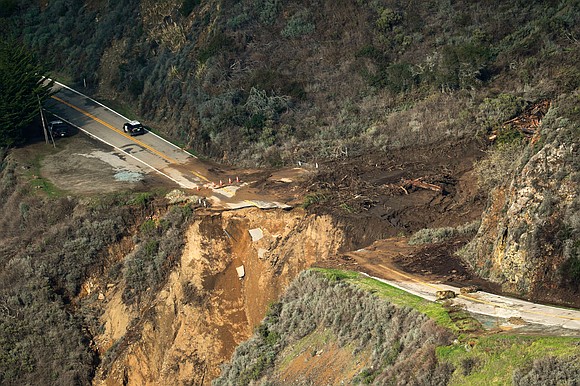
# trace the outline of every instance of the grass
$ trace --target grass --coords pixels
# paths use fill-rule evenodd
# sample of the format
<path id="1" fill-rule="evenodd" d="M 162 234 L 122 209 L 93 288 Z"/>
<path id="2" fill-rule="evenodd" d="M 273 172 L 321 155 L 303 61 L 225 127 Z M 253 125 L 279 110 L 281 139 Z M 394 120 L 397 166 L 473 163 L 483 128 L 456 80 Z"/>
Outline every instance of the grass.
<path id="1" fill-rule="evenodd" d="M 548 356 L 563 357 L 580 354 L 579 338 L 561 337 L 544 337 L 513 335 L 490 335 L 473 339 L 474 347 L 468 349 L 466 345 L 456 345 L 437 348 L 437 355 L 439 359 L 452 363 L 457 369 L 461 369 L 461 363 L 470 358 L 474 359 L 476 364 L 469 375 L 463 375 L 461 371 L 455 371 L 449 385 L 498 385 L 511 384 L 514 370 L 530 364 L 536 359 Z"/>
<path id="2" fill-rule="evenodd" d="M 30 178 L 30 185 L 33 190 L 40 190 L 45 193 L 48 197 L 53 198 L 57 198 L 63 196 L 64 192 L 58 188 L 47 179 L 41 176 L 41 165 L 43 158 L 48 154 L 44 152 L 39 152 L 33 159 L 31 163 L 31 167 L 27 173 L 27 177 Z"/>
<path id="3" fill-rule="evenodd" d="M 322 347 L 332 341 L 336 341 L 336 337 L 330 329 L 326 329 L 322 330 L 318 329 L 301 339 L 297 342 L 290 346 L 290 350 L 286 350 L 277 367 L 279 372 L 284 372 L 289 365 L 303 352 L 309 347 L 313 347 L 317 348 Z"/>
<path id="4" fill-rule="evenodd" d="M 330 280 L 343 280 L 387 299 L 395 305 L 410 307 L 430 317 L 440 325 L 458 333 L 459 341 L 466 344 L 456 344 L 437 348 L 437 356 L 439 361 L 451 363 L 456 369 L 452 376 L 450 385 L 500 385 L 511 384 L 514 371 L 529 365 L 535 360 L 549 356 L 557 357 L 580 356 L 579 338 L 512 335 L 482 335 L 480 325 L 467 312 L 426 300 L 384 283 L 355 272 L 321 268 L 312 269 L 322 273 Z"/>
<path id="5" fill-rule="evenodd" d="M 441 326 L 446 327 L 453 331 L 458 332 L 464 331 L 461 327 L 462 323 L 454 322 L 443 304 L 432 302 L 372 278 L 367 277 L 356 272 L 322 268 L 313 268 L 313 270 L 324 273 L 330 280 L 344 280 L 376 295 L 387 299 L 394 304 L 400 306 L 406 306 L 414 309 L 426 315 L 437 322 Z"/>

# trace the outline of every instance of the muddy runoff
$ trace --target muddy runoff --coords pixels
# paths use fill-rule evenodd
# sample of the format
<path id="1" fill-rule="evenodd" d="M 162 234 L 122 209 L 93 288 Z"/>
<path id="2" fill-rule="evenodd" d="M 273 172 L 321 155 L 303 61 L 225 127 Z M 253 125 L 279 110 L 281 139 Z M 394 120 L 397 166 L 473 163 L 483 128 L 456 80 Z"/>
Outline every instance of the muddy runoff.
<path id="1" fill-rule="evenodd" d="M 101 362 L 94 378 L 94 385 L 175 385 L 184 384 L 207 385 L 219 374 L 221 364 L 230 358 L 238 344 L 250 337 L 254 329 L 265 315 L 269 304 L 274 302 L 298 273 L 312 264 L 336 254 L 344 244 L 344 231 L 328 216 L 307 215 L 301 208 L 290 211 L 276 210 L 242 209 L 243 210 L 202 214 L 186 231 L 186 244 L 179 265 L 172 271 L 166 284 L 149 305 L 128 307 L 121 301 L 122 285 L 112 286 L 101 297 L 104 311 L 100 321 L 104 328 L 101 334 L 94 337 L 96 348 L 101 354 Z"/>

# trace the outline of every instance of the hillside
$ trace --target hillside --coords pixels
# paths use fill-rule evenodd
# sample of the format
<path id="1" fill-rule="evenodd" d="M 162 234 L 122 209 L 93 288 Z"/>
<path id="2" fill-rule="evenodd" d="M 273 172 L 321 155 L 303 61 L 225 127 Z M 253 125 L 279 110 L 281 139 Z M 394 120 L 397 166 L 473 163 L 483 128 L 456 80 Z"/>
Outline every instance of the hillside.
<path id="1" fill-rule="evenodd" d="M 249 190 L 284 197 L 293 210 L 206 210 L 184 192 L 171 195 L 168 183 L 158 176 L 128 183 L 113 179 L 110 166 L 93 155 L 108 148 L 79 133 L 49 148 L 33 139 L 19 148 L 0 152 L 0 383 L 77 385 L 176 384 L 287 384 L 386 383 L 393 378 L 403 384 L 481 384 L 495 376 L 498 384 L 550 384 L 547 372 L 563 381 L 577 378 L 577 339 L 495 334 L 473 325 L 466 332 L 449 317 L 456 312 L 434 304 L 435 313 L 409 309 L 416 301 L 398 303 L 390 290 L 358 285 L 355 273 L 336 271 L 300 273 L 312 265 L 360 270 L 347 253 L 395 236 L 406 244 L 404 253 L 388 242 L 393 264 L 406 272 L 444 282 L 468 284 L 535 301 L 580 308 L 580 0 L 538 2 L 259 0 L 22 1 L 0 0 L 0 38 L 19 40 L 51 68 L 52 76 L 153 129 L 219 169 L 248 168 Z M 288 179 L 286 168 L 302 166 L 300 178 Z M 244 265 L 248 276 L 239 281 L 235 268 Z M 259 229 L 263 237 L 256 240 L 250 231 Z"/>
<path id="2" fill-rule="evenodd" d="M 543 384 L 574 384 L 580 376 L 578 361 L 580 353 L 576 338 L 553 338 L 491 333 L 485 333 L 481 325 L 463 312 L 450 309 L 448 305 L 430 303 L 374 280 L 363 278 L 355 273 L 328 270 L 304 271 L 289 287 L 278 303 L 273 304 L 263 322 L 256 330 L 253 337 L 238 347 L 231 361 L 223 367 L 223 373 L 212 385 L 244 385 L 248 384 L 287 385 L 385 384 L 404 385 L 436 385 Z"/>

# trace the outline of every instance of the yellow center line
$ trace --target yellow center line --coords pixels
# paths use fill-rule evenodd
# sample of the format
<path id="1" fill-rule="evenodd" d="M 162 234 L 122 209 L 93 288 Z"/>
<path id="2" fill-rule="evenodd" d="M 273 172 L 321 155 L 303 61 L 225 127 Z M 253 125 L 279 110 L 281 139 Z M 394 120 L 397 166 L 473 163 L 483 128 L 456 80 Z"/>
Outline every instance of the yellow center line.
<path id="1" fill-rule="evenodd" d="M 206 182 L 210 182 L 210 180 L 204 176 L 197 172 L 192 170 L 191 173 L 201 179 L 205 181 Z"/>
<path id="2" fill-rule="evenodd" d="M 459 294 L 458 297 L 468 300 L 508 310 L 537 315 L 544 316 L 566 319 L 571 320 L 580 320 L 580 317 L 575 317 L 566 315 L 552 314 L 539 311 L 525 310 L 519 310 L 506 305 L 494 303 L 489 301 L 477 298 L 473 296 Z M 427 286 L 433 288 L 437 290 L 443 290 L 443 288 L 437 286 L 426 282 L 414 277 L 408 275 L 402 272 L 392 268 L 387 267 L 381 264 L 377 264 L 382 268 L 390 271 L 403 277 L 407 279 Z"/>
<path id="3" fill-rule="evenodd" d="M 148 145 L 128 135 L 106 122 L 102 120 L 90 113 L 58 97 L 53 95 L 52 98 L 79 112 L 88 117 L 112 130 L 121 135 L 131 140 L 139 145 L 155 154 L 164 159 L 170 163 L 178 164 L 179 162 L 173 158 L 169 157 Z"/>

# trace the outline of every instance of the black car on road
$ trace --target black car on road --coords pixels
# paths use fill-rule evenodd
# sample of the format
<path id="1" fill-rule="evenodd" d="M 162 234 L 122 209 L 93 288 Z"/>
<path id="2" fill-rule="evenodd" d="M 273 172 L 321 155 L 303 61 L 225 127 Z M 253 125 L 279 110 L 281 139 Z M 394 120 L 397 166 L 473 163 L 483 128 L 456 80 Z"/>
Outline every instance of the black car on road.
<path id="1" fill-rule="evenodd" d="M 143 126 L 140 122 L 136 121 L 132 121 L 125 123 L 123 126 L 123 130 L 124 132 L 129 134 L 132 136 L 143 134 L 145 133 L 145 130 Z"/>
<path id="2" fill-rule="evenodd" d="M 50 121 L 48 124 L 48 130 L 50 134 L 53 138 L 61 137 L 65 137 L 71 135 L 71 133 L 68 125 L 62 121 L 60 120 L 56 120 L 54 121 Z"/>

